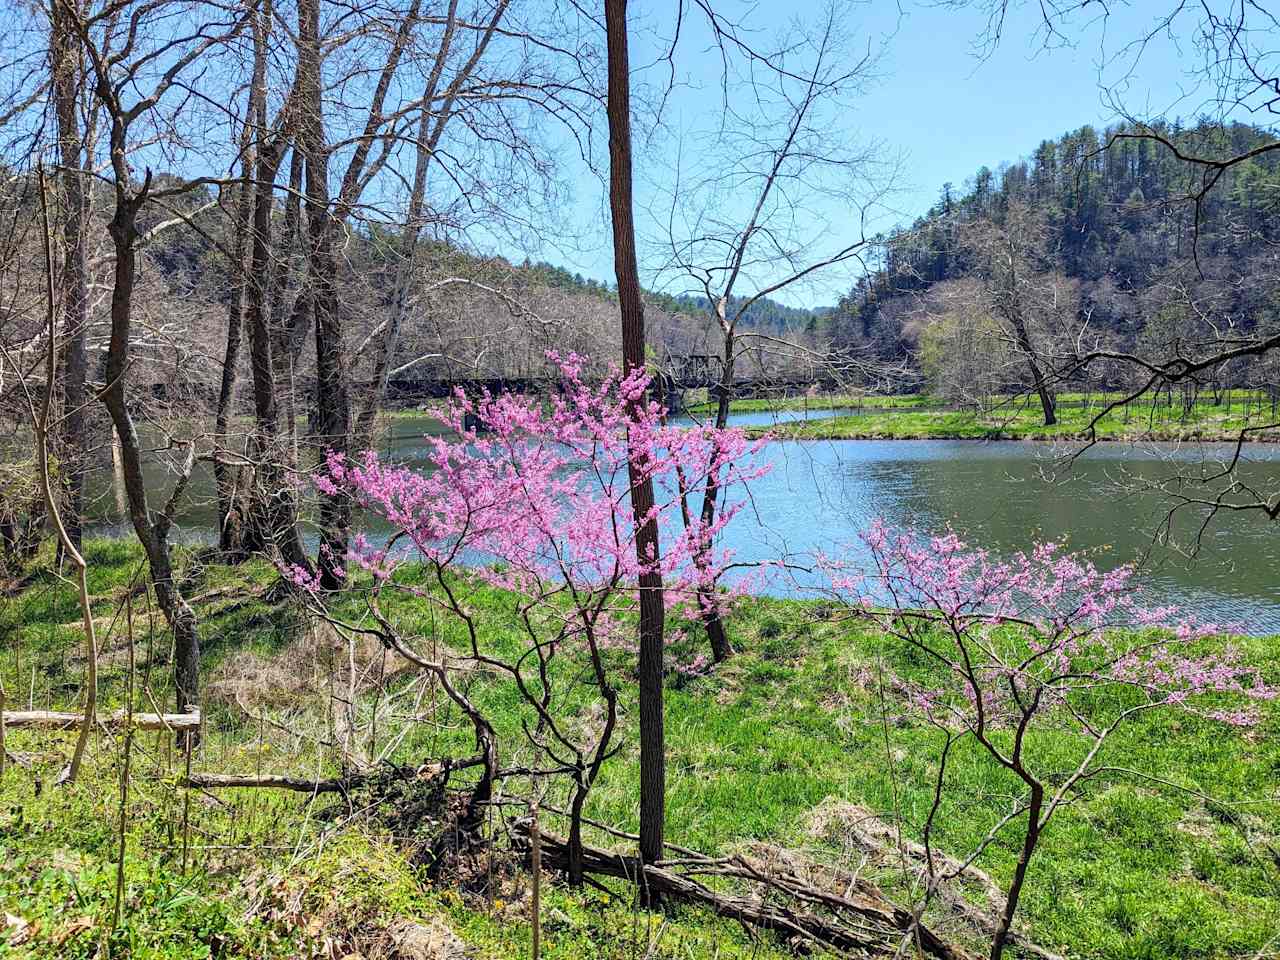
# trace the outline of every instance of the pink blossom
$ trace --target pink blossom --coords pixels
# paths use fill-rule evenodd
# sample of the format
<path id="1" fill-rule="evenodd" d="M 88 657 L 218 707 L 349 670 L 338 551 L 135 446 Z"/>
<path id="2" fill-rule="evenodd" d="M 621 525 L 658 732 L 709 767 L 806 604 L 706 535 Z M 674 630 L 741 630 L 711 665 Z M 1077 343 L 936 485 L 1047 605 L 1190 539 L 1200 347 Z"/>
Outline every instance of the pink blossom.
<path id="1" fill-rule="evenodd" d="M 1221 640 L 1218 624 L 1202 623 L 1171 606 L 1146 608 L 1136 598 L 1131 565 L 1102 572 L 1083 555 L 1066 552 L 1059 543 L 1040 543 L 1004 559 L 966 545 L 951 531 L 931 537 L 892 529 L 878 519 L 862 536 L 875 566 L 870 577 L 830 557 L 819 558 L 832 594 L 859 614 L 871 617 L 948 670 L 952 684 L 929 690 L 907 685 L 902 688 L 908 702 L 932 721 L 966 726 L 1021 722 L 1031 704 L 1068 707 L 1106 687 L 1124 688 L 1139 698 L 1126 700 L 1133 708 L 1175 707 L 1240 727 L 1258 722 L 1256 703 L 1274 699 L 1277 693 L 1232 645 Z"/>
<path id="2" fill-rule="evenodd" d="M 668 426 L 661 405 L 646 397 L 650 379 L 642 370 L 626 374 L 612 366 L 598 384 L 583 379 L 584 357 L 549 353 L 561 374 L 560 391 L 548 399 L 507 393 L 469 398 L 457 392 L 439 418 L 456 436 L 430 438 L 425 469 L 384 463 L 373 450 L 348 459 L 331 453 L 315 483 L 326 493 L 345 492 L 362 508 L 392 526 L 394 541 L 411 546 L 416 556 L 441 570 L 467 563 L 486 583 L 538 598 L 553 589 L 569 593 L 612 627 L 617 617 L 602 617 L 612 604 L 634 596 L 640 575 L 653 570 L 663 575 L 668 605 L 693 615 L 729 601 L 745 587 L 725 592 L 720 584 L 732 554 L 720 545 L 720 534 L 742 508 L 742 501 L 728 499 L 712 523 L 704 523 L 694 509 L 685 519 L 675 479 L 680 472 L 695 491 L 713 474 L 721 489 L 734 490 L 769 469 L 757 457 L 764 441 L 749 442 L 742 430 Z M 637 560 L 629 468 L 634 465 L 640 478 L 653 480 L 657 502 L 649 518 L 659 526 L 662 554 Z M 405 559 L 356 536 L 347 561 L 385 581 Z"/>

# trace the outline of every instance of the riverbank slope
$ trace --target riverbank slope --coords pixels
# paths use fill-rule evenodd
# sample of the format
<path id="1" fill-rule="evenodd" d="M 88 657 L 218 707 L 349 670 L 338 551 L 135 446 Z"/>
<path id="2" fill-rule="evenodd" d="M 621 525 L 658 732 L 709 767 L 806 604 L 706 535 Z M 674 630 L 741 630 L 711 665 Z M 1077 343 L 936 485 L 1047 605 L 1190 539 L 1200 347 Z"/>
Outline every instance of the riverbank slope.
<path id="1" fill-rule="evenodd" d="M 461 940 L 477 959 L 529 956 L 531 931 L 526 876 L 508 864 L 481 864 L 498 877 L 486 895 L 428 882 L 415 858 L 420 844 L 402 805 L 256 789 L 187 793 L 175 786 L 185 763 L 165 735 L 141 734 L 132 742 L 128 795 L 120 796 L 124 741 L 97 737 L 84 781 L 68 789 L 51 785 L 70 747 L 70 735 L 13 730 L 6 747 L 22 764 L 9 763 L 0 787 L 0 904 L 13 918 L 0 939 L 0 956 L 95 957 L 105 942 L 119 955 L 175 960 L 195 957 L 376 956 L 410 925 Z M 673 624 L 667 707 L 670 841 L 716 855 L 769 843 L 844 869 L 867 872 L 892 891 L 896 867 L 866 862 L 851 838 L 867 815 L 915 840 L 929 804 L 937 731 L 909 712 L 888 677 L 919 667 L 887 638 L 819 603 L 748 598 L 729 624 L 740 655 L 713 672 L 685 669 L 703 648 L 698 631 Z M 1272 703 L 1262 728 L 1245 735 L 1196 717 L 1148 715 L 1110 745 L 1109 762 L 1150 775 L 1087 784 L 1053 824 L 1027 884 L 1021 928 L 1045 947 L 1077 957 L 1254 957 L 1280 929 L 1276 868 L 1267 852 L 1280 842 L 1280 807 L 1272 788 L 1280 763 L 1280 713 Z M 228 568 L 187 553 L 183 572 L 201 618 L 207 733 L 191 764 L 196 772 L 289 774 L 307 779 L 334 774 L 332 744 L 357 727 L 372 756 L 400 736 L 390 755 L 399 764 L 470 753 L 469 735 L 456 714 L 431 708 L 426 688 L 375 647 L 353 646 L 303 615 L 261 562 Z M 769 937 L 754 943 L 738 926 L 696 910 L 676 909 L 664 916 L 634 911 L 626 887 L 573 891 L 556 882 L 544 894 L 545 958 L 783 957 L 788 949 Z M 83 665 L 74 591 L 46 568 L 36 568 L 0 602 L 0 674 L 10 703 L 74 709 Z M 129 679 L 130 620 L 139 704 L 168 700 L 170 661 L 164 625 L 142 590 L 142 558 L 130 542 L 94 541 L 88 552 L 102 651 L 103 707 L 121 706 Z M 1014 785 L 979 753 L 960 746 L 952 760 L 957 794 L 947 802 L 934 842 L 962 856 L 1005 814 Z M 627 831 L 635 827 L 635 691 L 628 654 L 611 658 L 622 704 L 622 750 L 605 768 L 587 809 L 591 818 Z M 506 683 L 481 671 L 467 681 L 471 694 L 508 731 L 518 730 L 519 711 Z M 426 603 L 401 602 L 387 612 L 421 639 L 448 641 Z M 474 605 L 492 643 L 508 643 L 504 597 L 479 592 Z M 1280 676 L 1280 650 L 1272 637 L 1239 641 L 1273 682 Z M 1013 844 L 997 843 L 977 863 L 1002 884 L 1017 859 Z M 121 837 L 125 851 L 123 919 L 111 930 Z M 621 841 L 595 830 L 591 842 L 618 847 Z M 1069 733 L 1048 733 L 1065 750 L 1075 745 Z M 337 612 L 358 619 L 355 605 Z"/>

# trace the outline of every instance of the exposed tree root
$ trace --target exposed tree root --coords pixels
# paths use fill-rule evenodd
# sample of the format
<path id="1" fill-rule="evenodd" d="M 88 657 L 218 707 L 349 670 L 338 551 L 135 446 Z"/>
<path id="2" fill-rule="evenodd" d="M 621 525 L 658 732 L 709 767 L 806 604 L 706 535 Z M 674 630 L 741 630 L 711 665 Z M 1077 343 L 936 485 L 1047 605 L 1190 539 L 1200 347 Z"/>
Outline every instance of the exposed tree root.
<path id="1" fill-rule="evenodd" d="M 813 886 L 789 871 L 766 871 L 761 865 L 741 856 L 714 859 L 697 857 L 643 866 L 638 858 L 590 846 L 583 849 L 583 867 L 587 873 L 624 879 L 662 897 L 709 907 L 721 916 L 732 918 L 747 926 L 771 930 L 789 937 L 857 956 L 867 957 L 893 955 L 905 941 L 938 960 L 969 960 L 972 954 L 939 938 L 908 910 L 887 900 L 871 885 L 864 882 L 842 895 Z M 569 849 L 565 840 L 541 830 L 541 847 L 544 866 L 558 870 L 567 869 Z M 757 893 L 751 897 L 714 890 L 696 878 L 721 877 L 753 884 Z M 524 848 L 528 842 L 528 823 L 521 819 L 511 826 L 514 841 Z"/>

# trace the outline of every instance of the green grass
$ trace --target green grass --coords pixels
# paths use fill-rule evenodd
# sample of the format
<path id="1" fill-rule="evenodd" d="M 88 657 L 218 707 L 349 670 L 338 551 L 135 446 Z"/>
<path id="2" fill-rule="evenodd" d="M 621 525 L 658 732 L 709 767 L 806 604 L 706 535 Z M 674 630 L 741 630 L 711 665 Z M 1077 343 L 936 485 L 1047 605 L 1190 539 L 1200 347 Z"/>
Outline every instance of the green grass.
<path id="1" fill-rule="evenodd" d="M 37 935 L 15 947 L 0 932 L 0 956 L 89 957 L 105 942 L 117 957 L 293 957 L 328 936 L 345 950 L 364 949 L 398 920 L 441 918 L 484 959 L 527 955 L 530 933 L 521 874 L 510 874 L 490 897 L 427 884 L 378 816 L 335 830 L 304 797 L 261 789 L 190 795 L 189 865 L 182 871 L 183 795 L 173 784 L 181 764 L 165 737 L 138 736 L 127 826 L 128 906 L 120 928 L 108 935 L 114 898 L 120 743 L 96 737 L 85 779 L 69 790 L 49 786 L 70 738 L 13 731 L 8 748 L 35 754 L 31 768 L 8 770 L 0 787 L 0 910 L 31 920 Z M 814 830 L 814 813 L 836 803 L 858 803 L 917 837 L 930 796 L 937 733 L 888 704 L 891 723 L 882 725 L 877 670 L 915 676 L 923 669 L 890 640 L 862 626 L 836 621 L 815 604 L 752 598 L 730 621 L 739 656 L 706 677 L 669 676 L 667 704 L 669 839 L 708 852 L 728 852 L 757 841 L 780 844 L 852 869 L 860 865 L 835 830 Z M 1254 957 L 1280 929 L 1280 877 L 1267 849 L 1280 841 L 1280 807 L 1273 788 L 1280 771 L 1280 711 L 1269 705 L 1263 727 L 1244 734 L 1195 717 L 1148 714 L 1112 742 L 1105 759 L 1213 796 L 1211 805 L 1189 793 L 1122 776 L 1090 785 L 1053 821 L 1030 873 L 1019 925 L 1041 944 L 1073 956 L 1122 959 Z M 195 767 L 212 771 L 314 774 L 332 764 L 324 745 L 327 657 L 343 664 L 346 648 L 301 646 L 302 619 L 265 591 L 273 576 L 265 565 L 203 566 L 187 555 L 188 592 L 200 602 L 209 728 Z M 661 918 L 633 911 L 623 891 L 579 893 L 553 883 L 544 908 L 547 957 L 639 957 L 659 933 L 653 957 L 783 957 L 784 948 L 767 938 L 753 945 L 736 926 L 688 909 Z M 48 573 L 0 604 L 0 674 L 10 698 L 42 706 L 74 704 L 81 667 L 74 592 Z M 939 820 L 939 845 L 963 856 L 1006 810 L 1016 785 L 978 751 L 962 749 L 953 759 L 953 788 Z M 633 666 L 625 651 L 609 657 L 622 699 L 622 751 L 606 767 L 588 805 L 590 817 L 634 830 L 638 787 Z M 139 569 L 132 545 L 95 542 L 89 547 L 96 615 L 116 628 L 104 638 L 103 699 L 112 707 L 123 697 L 121 597 Z M 487 650 L 517 650 L 513 598 L 493 589 L 464 584 Z M 395 754 L 400 762 L 471 751 L 470 737 L 455 712 L 441 708 L 439 727 L 416 726 Z M 138 597 L 133 611 L 141 673 L 162 702 L 171 688 L 163 626 Z M 524 712 L 510 684 L 481 672 L 467 682 L 508 745 L 518 744 Z M 407 635 L 455 643 L 461 635 L 420 600 L 402 595 L 386 608 Z M 220 684 L 249 663 L 264 670 L 247 696 L 300 735 L 296 739 L 247 720 Z M 1280 653 L 1270 638 L 1240 641 L 1271 680 L 1280 679 Z M 1014 867 L 1011 838 L 992 846 L 978 864 L 1004 883 Z M 1040 755 L 1057 756 L 1079 748 L 1078 735 L 1052 726 L 1037 736 Z M 672 656 L 687 660 L 702 646 L 698 634 L 674 625 Z M 592 701 L 582 687 L 569 687 L 562 708 L 585 717 Z M 361 608 L 353 596 L 338 611 L 355 619 Z M 896 873 L 881 868 L 875 877 L 894 891 Z M 529 759 L 522 748 L 509 747 L 504 763 Z M 59 946 L 57 940 L 83 917 L 89 920 Z"/>
<path id="2" fill-rule="evenodd" d="M 943 402 L 927 394 L 875 395 L 817 393 L 811 396 L 741 399 L 731 401 L 730 412 L 747 413 L 797 411 L 808 409 L 833 409 L 906 410 L 942 406 Z M 689 413 L 703 414 L 714 412 L 717 406 L 711 400 L 688 405 Z"/>
<path id="3" fill-rule="evenodd" d="M 1039 405 L 1020 400 L 1002 405 L 984 415 L 968 410 L 906 410 L 833 417 L 829 419 L 780 424 L 767 429 L 772 435 L 797 439 L 978 439 L 1045 440 L 1082 438 L 1105 405 L 1095 396 L 1087 403 L 1065 394 L 1057 406 L 1058 423 L 1046 427 Z M 1096 424 L 1097 438 L 1104 440 L 1234 440 L 1243 428 L 1273 424 L 1268 407 L 1260 410 L 1258 404 L 1239 399 L 1218 406 L 1199 404 L 1184 417 L 1182 407 L 1146 403 L 1112 411 Z M 1280 428 L 1253 431 L 1248 435 L 1255 441 L 1280 441 Z M 765 428 L 752 428 L 749 432 L 763 434 Z"/>

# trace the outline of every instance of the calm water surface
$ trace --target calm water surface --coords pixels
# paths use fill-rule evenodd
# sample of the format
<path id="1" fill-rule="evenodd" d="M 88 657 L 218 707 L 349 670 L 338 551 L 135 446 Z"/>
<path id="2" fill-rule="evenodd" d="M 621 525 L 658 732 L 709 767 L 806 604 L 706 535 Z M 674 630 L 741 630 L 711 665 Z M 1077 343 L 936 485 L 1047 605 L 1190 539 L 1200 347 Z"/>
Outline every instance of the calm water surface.
<path id="1" fill-rule="evenodd" d="M 1174 546 L 1152 542 L 1168 507 L 1164 499 L 1140 488 L 1180 470 L 1202 470 L 1230 452 L 1224 445 L 1099 444 L 1067 467 L 1060 460 L 1065 448 L 1043 443 L 927 440 L 879 441 L 774 442 L 765 449 L 773 471 L 750 486 L 749 504 L 725 533 L 738 561 L 752 562 L 784 557 L 802 567 L 819 551 L 862 557 L 856 537 L 875 517 L 937 533 L 950 527 L 971 544 L 1002 553 L 1020 549 L 1037 540 L 1065 538 L 1072 548 L 1090 551 L 1099 567 L 1139 561 L 1143 566 L 1143 598 L 1153 603 L 1174 602 L 1193 608 L 1203 618 L 1243 623 L 1253 632 L 1280 633 L 1280 527 L 1253 513 L 1221 514 L 1208 529 L 1193 560 L 1179 551 L 1193 544 L 1201 515 L 1189 509 L 1179 514 L 1170 530 Z M 192 503 L 180 518 L 181 536 L 193 540 L 211 540 L 215 522 L 211 476 L 193 478 Z M 395 423 L 383 452 L 411 461 L 421 455 L 428 419 L 400 418 Z M 1262 489 L 1280 488 L 1280 449 L 1255 444 L 1242 474 Z M 832 415 L 830 410 L 737 415 L 732 422 L 745 426 Z M 815 581 L 799 569 L 769 585 L 769 593 L 802 595 Z M 99 532 L 127 533 L 104 505 Z M 167 487 L 158 471 L 156 498 L 162 501 Z M 98 503 L 111 504 L 103 475 Z"/>

